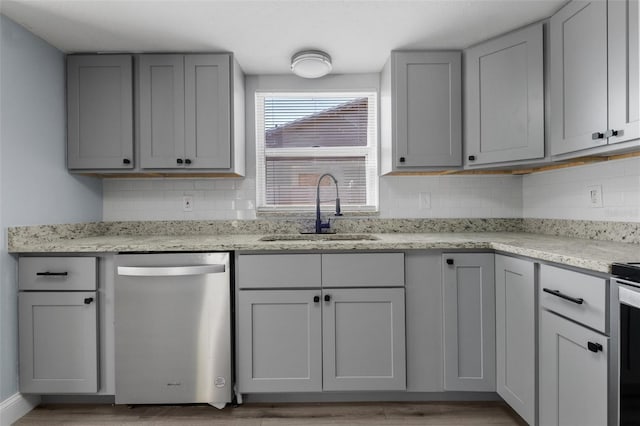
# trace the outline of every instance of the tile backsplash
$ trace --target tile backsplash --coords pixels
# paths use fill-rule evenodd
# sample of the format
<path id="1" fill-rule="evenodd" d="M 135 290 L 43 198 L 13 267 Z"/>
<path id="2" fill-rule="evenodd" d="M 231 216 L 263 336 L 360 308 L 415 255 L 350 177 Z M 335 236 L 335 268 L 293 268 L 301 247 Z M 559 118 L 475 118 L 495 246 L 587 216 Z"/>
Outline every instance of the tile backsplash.
<path id="1" fill-rule="evenodd" d="M 635 222 L 640 222 L 640 157 L 537 173 L 523 176 L 496 175 L 408 176 L 385 176 L 380 178 L 380 218 L 521 218 Z M 139 220 L 255 220 L 255 178 L 193 179 L 146 178 L 142 179 L 103 179 L 103 221 Z M 591 207 L 590 191 L 594 188 L 601 188 L 602 207 Z M 193 211 L 183 212 L 183 196 L 191 196 L 193 200 Z"/>
<path id="2" fill-rule="evenodd" d="M 247 220 L 256 218 L 255 199 L 255 180 L 251 178 L 227 179 L 181 179 L 148 178 L 144 179 L 103 179 L 103 221 L 139 220 L 227 220 L 232 219 Z M 380 218 L 521 218 L 522 212 L 521 177 L 515 176 L 397 176 L 380 178 Z M 183 212 L 183 196 L 191 196 L 193 200 L 193 211 Z"/>
<path id="3" fill-rule="evenodd" d="M 522 191 L 523 197 L 523 218 L 585 220 L 631 222 L 640 222 L 640 157 L 626 159 L 596 163 L 587 165 L 532 174 L 523 177 Z M 601 188 L 601 202 L 592 207 L 590 191 Z"/>

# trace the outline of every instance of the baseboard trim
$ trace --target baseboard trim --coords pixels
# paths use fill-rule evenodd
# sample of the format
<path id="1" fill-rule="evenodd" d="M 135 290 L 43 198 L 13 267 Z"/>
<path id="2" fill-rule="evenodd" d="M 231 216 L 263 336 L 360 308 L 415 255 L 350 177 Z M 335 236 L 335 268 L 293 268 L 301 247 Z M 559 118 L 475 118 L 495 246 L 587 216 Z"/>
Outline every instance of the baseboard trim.
<path id="1" fill-rule="evenodd" d="M 40 402 L 40 395 L 24 395 L 19 393 L 18 392 L 0 403 L 0 426 L 9 426 L 35 408 Z"/>

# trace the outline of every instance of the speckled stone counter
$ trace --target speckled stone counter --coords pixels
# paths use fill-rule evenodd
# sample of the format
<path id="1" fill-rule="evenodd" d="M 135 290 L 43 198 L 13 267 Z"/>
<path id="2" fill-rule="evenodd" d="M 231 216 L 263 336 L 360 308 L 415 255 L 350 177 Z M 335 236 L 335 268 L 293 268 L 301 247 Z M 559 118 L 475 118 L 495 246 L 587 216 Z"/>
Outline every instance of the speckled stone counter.
<path id="1" fill-rule="evenodd" d="M 341 251 L 360 250 L 425 250 L 429 249 L 448 250 L 493 250 L 605 273 L 609 272 L 612 262 L 640 261 L 640 245 L 605 241 L 599 241 L 516 232 L 455 232 L 375 233 L 376 240 L 323 241 L 319 240 L 261 241 L 262 236 L 269 233 L 249 234 L 187 235 L 146 235 L 140 234 L 100 235 L 98 223 L 89 233 L 77 234 L 70 238 L 55 238 L 52 234 L 44 233 L 44 237 L 36 236 L 36 229 L 31 229 L 32 237 L 28 238 L 24 233 L 19 237 L 10 238 L 8 250 L 12 253 L 100 253 L 133 252 L 194 251 L 270 251 L 337 250 Z"/>

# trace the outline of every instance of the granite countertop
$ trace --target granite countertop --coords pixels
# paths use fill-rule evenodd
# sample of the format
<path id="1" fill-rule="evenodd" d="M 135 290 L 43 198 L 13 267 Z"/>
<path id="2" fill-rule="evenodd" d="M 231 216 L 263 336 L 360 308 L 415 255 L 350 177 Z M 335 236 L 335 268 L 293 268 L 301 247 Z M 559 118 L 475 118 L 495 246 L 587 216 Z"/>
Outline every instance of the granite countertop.
<path id="1" fill-rule="evenodd" d="M 83 236 L 75 238 L 29 238 L 9 242 L 9 253 L 100 253 L 133 252 L 194 251 L 267 251 L 338 250 L 342 251 L 359 250 L 392 250 L 435 249 L 446 250 L 469 249 L 487 249 L 607 273 L 614 262 L 640 262 L 640 245 L 616 242 L 592 240 L 517 232 L 439 232 L 435 233 L 386 233 L 372 234 L 377 240 L 326 241 L 322 240 L 260 241 L 264 234 L 176 235 L 109 235 Z"/>

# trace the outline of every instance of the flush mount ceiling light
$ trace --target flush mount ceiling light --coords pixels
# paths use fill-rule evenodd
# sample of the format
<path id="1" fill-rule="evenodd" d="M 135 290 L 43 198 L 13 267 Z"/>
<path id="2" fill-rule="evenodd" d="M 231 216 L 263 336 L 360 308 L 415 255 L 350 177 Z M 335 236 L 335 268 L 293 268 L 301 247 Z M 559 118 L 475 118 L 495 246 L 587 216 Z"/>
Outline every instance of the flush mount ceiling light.
<path id="1" fill-rule="evenodd" d="M 294 54 L 291 59 L 291 69 L 294 74 L 304 78 L 319 78 L 329 73 L 332 69 L 331 57 L 323 51 L 313 50 L 306 50 Z"/>

